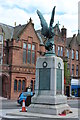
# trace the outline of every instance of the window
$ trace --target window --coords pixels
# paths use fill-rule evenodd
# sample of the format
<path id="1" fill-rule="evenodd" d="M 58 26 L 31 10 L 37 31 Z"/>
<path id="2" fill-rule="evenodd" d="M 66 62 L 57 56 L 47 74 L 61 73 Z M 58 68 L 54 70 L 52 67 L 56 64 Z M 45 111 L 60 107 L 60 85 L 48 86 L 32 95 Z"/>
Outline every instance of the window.
<path id="1" fill-rule="evenodd" d="M 61 56 L 63 56 L 63 47 L 61 47 Z"/>
<path id="2" fill-rule="evenodd" d="M 30 64 L 31 62 L 31 44 L 28 44 L 28 51 L 27 62 L 28 63 Z"/>
<path id="3" fill-rule="evenodd" d="M 25 90 L 25 80 L 23 80 L 22 83 L 22 90 Z"/>
<path id="4" fill-rule="evenodd" d="M 76 65 L 76 76 L 78 76 L 78 65 Z"/>
<path id="5" fill-rule="evenodd" d="M 27 47 L 27 43 L 23 43 L 23 63 L 26 63 L 27 51 L 26 52 Z"/>
<path id="6" fill-rule="evenodd" d="M 60 47 L 58 45 L 58 56 L 60 56 Z"/>
<path id="7" fill-rule="evenodd" d="M 74 74 L 74 65 L 72 65 L 72 77 Z"/>
<path id="8" fill-rule="evenodd" d="M 19 80 L 18 83 L 18 91 L 21 91 L 21 80 Z"/>
<path id="9" fill-rule="evenodd" d="M 32 48 L 32 64 L 35 64 L 35 45 L 33 43 Z"/>
<path id="10" fill-rule="evenodd" d="M 0 35 L 0 41 L 1 43 L 3 39 L 3 35 Z"/>
<path id="11" fill-rule="evenodd" d="M 33 43 L 32 48 L 32 50 L 35 50 L 35 45 Z"/>
<path id="12" fill-rule="evenodd" d="M 72 50 L 72 59 L 74 59 L 74 50 Z"/>
<path id="13" fill-rule="evenodd" d="M 78 60 L 78 51 L 76 51 L 76 60 Z"/>
<path id="14" fill-rule="evenodd" d="M 35 64 L 36 58 L 36 45 L 32 43 L 30 44 L 29 42 L 28 45 L 25 43 L 23 43 L 23 63 L 25 63 L 32 64 L 30 63 Z"/>
<path id="15" fill-rule="evenodd" d="M 17 91 L 17 80 L 14 80 L 14 91 Z"/>
<path id="16" fill-rule="evenodd" d="M 33 80 L 31 80 L 31 91 L 33 91 Z"/>
<path id="17" fill-rule="evenodd" d="M 67 48 L 67 56 L 69 59 L 69 50 Z"/>
<path id="18" fill-rule="evenodd" d="M 53 53 L 55 53 L 55 45 L 53 45 Z"/>

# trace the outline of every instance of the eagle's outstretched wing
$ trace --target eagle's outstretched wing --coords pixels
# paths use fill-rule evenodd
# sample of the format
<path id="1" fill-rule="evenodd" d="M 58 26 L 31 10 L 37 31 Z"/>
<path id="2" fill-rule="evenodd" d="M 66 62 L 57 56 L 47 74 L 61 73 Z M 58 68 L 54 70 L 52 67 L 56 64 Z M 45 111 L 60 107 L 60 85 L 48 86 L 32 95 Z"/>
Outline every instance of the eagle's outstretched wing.
<path id="1" fill-rule="evenodd" d="M 50 22 L 50 26 L 48 27 L 52 27 L 54 20 L 55 8 L 56 7 L 55 5 L 52 11 L 51 19 Z"/>
<path id="2" fill-rule="evenodd" d="M 39 10 L 37 10 L 37 13 L 40 19 L 42 30 L 41 31 L 44 36 L 47 36 L 48 31 L 49 29 L 48 30 L 48 25 L 46 21 L 43 16 Z"/>

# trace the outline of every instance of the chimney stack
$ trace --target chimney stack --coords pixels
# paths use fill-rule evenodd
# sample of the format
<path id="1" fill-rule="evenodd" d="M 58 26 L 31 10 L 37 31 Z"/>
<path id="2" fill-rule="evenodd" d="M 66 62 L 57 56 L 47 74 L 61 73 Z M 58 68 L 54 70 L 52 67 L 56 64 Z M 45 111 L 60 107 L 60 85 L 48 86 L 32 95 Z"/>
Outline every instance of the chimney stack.
<path id="1" fill-rule="evenodd" d="M 63 26 L 61 30 L 61 33 L 62 37 L 66 37 L 66 35 L 67 29 Z"/>
<path id="2" fill-rule="evenodd" d="M 14 26 L 16 27 L 16 22 L 14 22 Z"/>

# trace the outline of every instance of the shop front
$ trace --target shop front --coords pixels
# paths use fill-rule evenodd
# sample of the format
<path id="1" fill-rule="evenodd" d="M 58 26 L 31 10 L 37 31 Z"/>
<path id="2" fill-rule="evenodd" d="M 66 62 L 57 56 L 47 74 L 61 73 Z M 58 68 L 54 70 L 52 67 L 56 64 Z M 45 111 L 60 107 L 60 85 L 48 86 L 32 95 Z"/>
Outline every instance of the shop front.
<path id="1" fill-rule="evenodd" d="M 71 82 L 71 95 L 75 96 L 76 97 L 80 97 L 80 79 L 72 79 Z"/>

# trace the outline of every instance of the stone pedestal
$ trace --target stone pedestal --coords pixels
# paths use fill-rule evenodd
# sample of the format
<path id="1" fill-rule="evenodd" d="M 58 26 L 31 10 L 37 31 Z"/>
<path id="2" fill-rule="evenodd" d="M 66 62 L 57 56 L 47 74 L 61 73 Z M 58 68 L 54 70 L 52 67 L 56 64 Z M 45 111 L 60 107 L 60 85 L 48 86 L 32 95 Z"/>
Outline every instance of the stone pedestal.
<path id="1" fill-rule="evenodd" d="M 35 95 L 32 97 L 31 104 L 28 109 L 28 111 L 37 113 L 54 114 L 58 114 L 62 112 L 63 110 L 67 110 L 67 109 L 69 110 L 70 108 L 67 103 L 67 98 L 64 94 L 64 64 L 62 59 L 58 57 L 54 56 L 43 56 L 45 57 L 41 57 L 37 59 L 36 69 L 36 73 L 35 90 Z"/>

